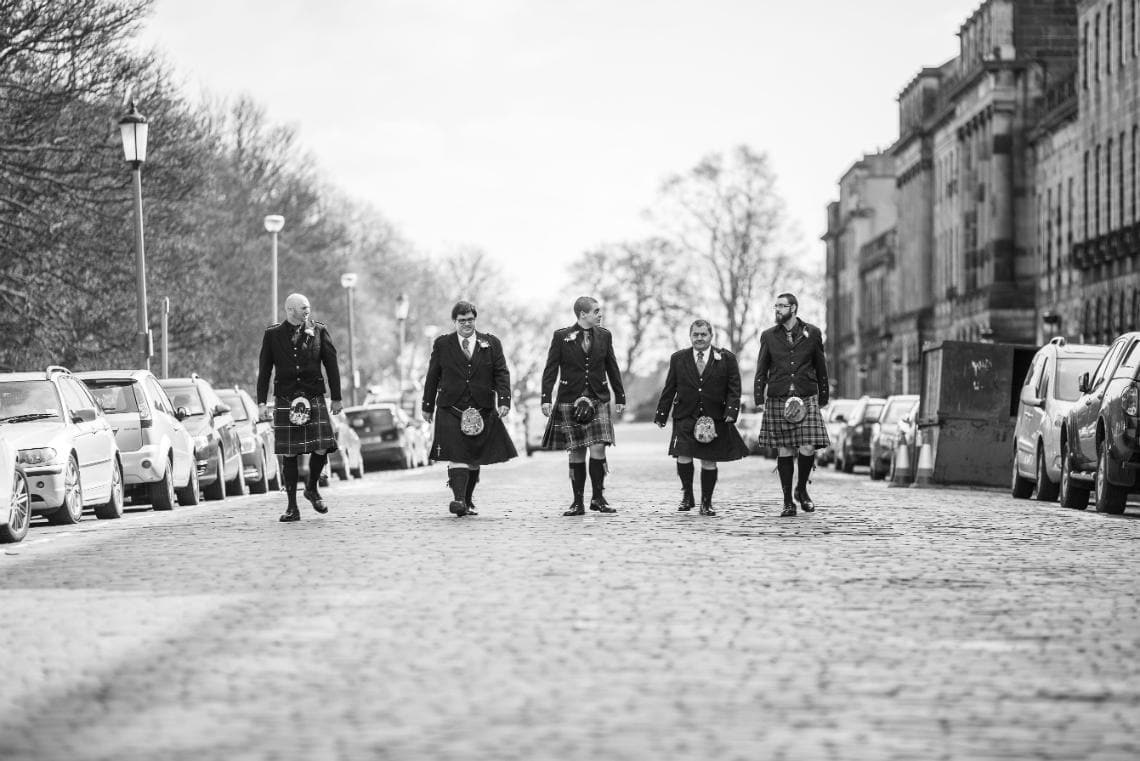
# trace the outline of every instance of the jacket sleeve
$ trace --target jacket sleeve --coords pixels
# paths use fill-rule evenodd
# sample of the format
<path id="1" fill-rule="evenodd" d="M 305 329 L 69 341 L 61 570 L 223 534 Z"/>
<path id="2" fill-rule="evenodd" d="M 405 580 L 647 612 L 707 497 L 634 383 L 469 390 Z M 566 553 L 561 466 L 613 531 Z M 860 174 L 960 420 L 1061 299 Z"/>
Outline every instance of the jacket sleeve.
<path id="1" fill-rule="evenodd" d="M 560 357 L 559 332 L 556 330 L 552 338 L 545 367 L 542 375 L 541 398 L 541 404 L 552 403 L 552 393 L 559 373 Z"/>
<path id="2" fill-rule="evenodd" d="M 725 414 L 726 420 L 732 421 L 738 418 L 742 389 L 742 382 L 737 359 L 731 352 L 724 352 L 728 377 L 725 402 Z"/>
<path id="3" fill-rule="evenodd" d="M 762 407 L 764 403 L 767 378 L 771 365 L 771 356 L 762 333 L 760 341 L 761 343 L 757 363 L 754 386 L 754 399 L 756 407 Z"/>
<path id="4" fill-rule="evenodd" d="M 341 384 L 337 353 L 328 330 L 322 327 L 321 334 L 320 358 L 325 370 L 328 382 L 331 401 L 342 401 Z"/>
<path id="5" fill-rule="evenodd" d="M 259 369 L 257 381 L 256 400 L 258 404 L 267 403 L 270 380 L 274 365 L 270 330 L 266 330 L 264 334 L 259 359 Z"/>
<path id="6" fill-rule="evenodd" d="M 606 373 L 613 391 L 614 399 L 615 404 L 625 405 L 626 400 L 619 367 L 616 358 L 611 334 L 605 362 Z"/>
<path id="7" fill-rule="evenodd" d="M 440 355 L 441 340 L 437 338 L 433 345 L 427 372 L 424 383 L 423 395 L 421 407 L 424 413 L 434 413 L 437 393 L 442 374 Z"/>
<path id="8" fill-rule="evenodd" d="M 511 407 L 511 388 L 510 375 L 501 342 L 497 337 L 492 337 L 493 355 L 493 381 L 497 397 L 496 406 Z"/>
<path id="9" fill-rule="evenodd" d="M 817 400 L 820 407 L 828 404 L 830 390 L 826 359 L 823 344 L 822 335 L 817 331 L 815 336 L 816 340 L 813 356 L 813 363 L 816 375 L 818 388 L 818 396 Z"/>
<path id="10" fill-rule="evenodd" d="M 670 362 L 664 386 L 658 402 L 654 423 L 658 424 L 662 424 L 668 419 L 669 413 L 674 403 L 676 397 L 677 385 L 676 376 L 677 359 L 675 355 Z"/>

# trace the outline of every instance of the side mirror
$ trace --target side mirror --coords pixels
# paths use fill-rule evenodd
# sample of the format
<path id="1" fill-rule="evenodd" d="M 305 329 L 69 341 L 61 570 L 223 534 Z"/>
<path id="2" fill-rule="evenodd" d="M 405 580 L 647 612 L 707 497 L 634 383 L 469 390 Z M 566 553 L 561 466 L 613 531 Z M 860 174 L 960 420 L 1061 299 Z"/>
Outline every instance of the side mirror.
<path id="1" fill-rule="evenodd" d="M 1044 407 L 1044 400 L 1035 396 L 1034 391 L 1031 387 L 1023 387 L 1020 397 L 1020 402 L 1030 407 Z"/>
<path id="2" fill-rule="evenodd" d="M 834 417 L 835 422 L 843 423 L 847 423 L 847 417 L 843 414 L 838 414 Z"/>
<path id="3" fill-rule="evenodd" d="M 1089 391 L 1089 382 L 1090 376 L 1088 372 L 1080 374 L 1078 381 L 1078 391 L 1081 393 L 1085 393 Z"/>
<path id="4" fill-rule="evenodd" d="M 94 409 L 88 408 L 87 408 L 74 411 L 71 418 L 73 423 L 91 422 L 97 419 L 97 413 Z"/>
<path id="5" fill-rule="evenodd" d="M 175 416 L 177 420 L 181 421 L 185 419 L 190 416 L 190 412 L 188 408 L 184 406 L 176 407 Z"/>
<path id="6" fill-rule="evenodd" d="M 231 410 L 229 406 L 223 403 L 218 403 L 213 409 L 213 415 L 222 415 L 229 414 Z"/>

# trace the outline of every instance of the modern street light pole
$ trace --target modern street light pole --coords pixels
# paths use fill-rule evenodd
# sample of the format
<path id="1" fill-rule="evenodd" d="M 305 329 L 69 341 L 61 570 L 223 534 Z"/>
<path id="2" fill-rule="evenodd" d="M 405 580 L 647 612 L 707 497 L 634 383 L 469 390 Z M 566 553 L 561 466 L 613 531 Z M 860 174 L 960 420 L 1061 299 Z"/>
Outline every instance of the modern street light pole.
<path id="1" fill-rule="evenodd" d="M 162 332 L 161 355 L 161 372 L 164 379 L 169 377 L 169 323 L 170 301 L 169 297 L 164 297 L 162 309 Z"/>
<path id="2" fill-rule="evenodd" d="M 280 215 L 267 215 L 264 219 L 264 228 L 271 234 L 272 242 L 271 308 L 271 314 L 270 325 L 278 322 L 277 317 L 279 309 L 278 300 L 278 245 L 277 234 L 283 229 L 284 217 Z"/>
<path id="3" fill-rule="evenodd" d="M 125 158 L 132 168 L 133 174 L 135 217 L 138 343 L 142 358 L 142 369 L 149 369 L 153 350 L 148 322 L 146 288 L 144 237 L 141 179 L 141 165 L 146 161 L 148 126 L 146 118 L 138 112 L 132 100 L 129 112 L 122 117 L 119 122 Z"/>
<path id="4" fill-rule="evenodd" d="M 348 327 L 349 359 L 351 381 L 350 390 L 350 404 L 354 407 L 357 403 L 357 373 L 354 346 L 354 289 L 358 276 L 354 273 L 343 273 L 341 277 L 341 285 L 345 289 L 347 297 Z"/>
<path id="5" fill-rule="evenodd" d="M 396 317 L 398 325 L 398 352 L 397 356 L 398 388 L 399 401 L 401 408 L 403 407 L 404 387 L 404 357 L 406 341 L 406 325 L 409 313 L 410 305 L 408 296 L 404 293 L 399 293 L 396 302 Z"/>

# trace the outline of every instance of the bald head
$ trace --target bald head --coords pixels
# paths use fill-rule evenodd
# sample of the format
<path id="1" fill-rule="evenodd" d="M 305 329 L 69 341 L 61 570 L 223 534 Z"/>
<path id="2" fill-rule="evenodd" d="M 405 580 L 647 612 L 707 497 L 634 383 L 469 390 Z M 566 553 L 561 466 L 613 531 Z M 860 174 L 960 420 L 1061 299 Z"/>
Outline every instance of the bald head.
<path id="1" fill-rule="evenodd" d="M 297 293 L 292 293 L 285 299 L 285 310 L 287 320 L 294 325 L 298 325 L 304 322 L 309 315 L 311 310 L 309 300 L 303 294 Z"/>

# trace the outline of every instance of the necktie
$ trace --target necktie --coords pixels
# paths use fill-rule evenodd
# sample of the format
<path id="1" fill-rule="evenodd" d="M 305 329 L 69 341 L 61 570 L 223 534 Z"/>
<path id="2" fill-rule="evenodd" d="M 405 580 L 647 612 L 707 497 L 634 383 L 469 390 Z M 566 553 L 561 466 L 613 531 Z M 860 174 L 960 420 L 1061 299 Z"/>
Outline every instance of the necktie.
<path id="1" fill-rule="evenodd" d="M 468 359 L 472 358 L 471 357 L 470 338 L 463 338 L 461 343 L 463 352 Z"/>
<path id="2" fill-rule="evenodd" d="M 702 375 L 706 365 L 706 363 L 703 350 L 698 350 L 697 355 L 697 363 L 698 373 Z"/>
<path id="3" fill-rule="evenodd" d="M 583 336 L 582 343 L 583 351 L 588 354 L 590 350 L 591 346 L 591 335 L 592 335 L 590 330 L 583 331 Z"/>

